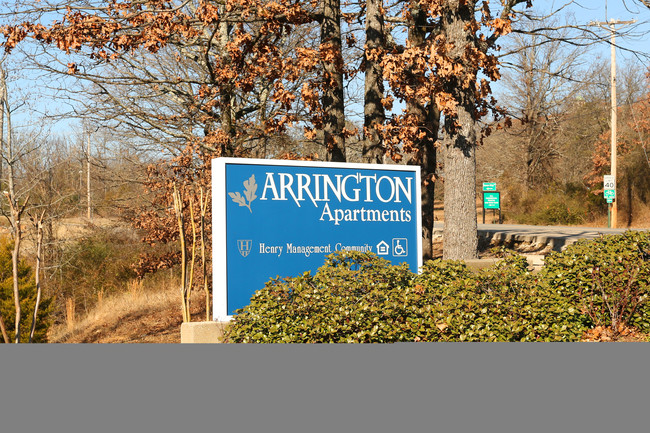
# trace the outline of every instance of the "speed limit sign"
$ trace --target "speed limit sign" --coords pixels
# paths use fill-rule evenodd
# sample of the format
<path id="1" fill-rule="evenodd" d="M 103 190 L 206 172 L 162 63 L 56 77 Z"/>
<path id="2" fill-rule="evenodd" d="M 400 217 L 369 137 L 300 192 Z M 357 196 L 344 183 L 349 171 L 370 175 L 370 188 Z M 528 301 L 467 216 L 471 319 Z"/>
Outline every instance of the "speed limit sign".
<path id="1" fill-rule="evenodd" d="M 612 175 L 604 175 L 604 190 L 615 190 L 615 177 Z"/>

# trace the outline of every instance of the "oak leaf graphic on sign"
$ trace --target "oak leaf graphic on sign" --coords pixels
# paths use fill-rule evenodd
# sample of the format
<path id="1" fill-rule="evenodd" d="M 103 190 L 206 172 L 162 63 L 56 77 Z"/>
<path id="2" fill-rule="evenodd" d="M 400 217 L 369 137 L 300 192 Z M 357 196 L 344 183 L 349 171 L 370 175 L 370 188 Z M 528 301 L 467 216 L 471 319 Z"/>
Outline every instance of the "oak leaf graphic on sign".
<path id="1" fill-rule="evenodd" d="M 252 175 L 248 180 L 244 181 L 244 186 L 245 188 L 243 197 L 239 192 L 234 192 L 229 193 L 229 195 L 235 203 L 236 203 L 240 206 L 247 207 L 252 214 L 251 204 L 257 197 L 256 195 L 257 185 L 255 181 L 255 177 L 256 176 Z"/>

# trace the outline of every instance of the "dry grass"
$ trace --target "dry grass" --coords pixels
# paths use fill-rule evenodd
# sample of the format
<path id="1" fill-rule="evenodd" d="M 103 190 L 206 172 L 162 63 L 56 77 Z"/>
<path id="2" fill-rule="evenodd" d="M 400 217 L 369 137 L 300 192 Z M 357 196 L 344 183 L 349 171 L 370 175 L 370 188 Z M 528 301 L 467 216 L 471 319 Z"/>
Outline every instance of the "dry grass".
<path id="1" fill-rule="evenodd" d="M 108 297 L 102 295 L 95 308 L 85 317 L 52 328 L 48 336 L 49 343 L 180 343 L 180 327 L 182 320 L 180 290 L 176 284 L 170 283 L 154 289 L 144 289 L 141 284 L 131 283 L 125 292 L 114 296 Z M 198 291 L 194 291 L 192 298 L 192 315 L 195 321 L 204 317 L 204 295 Z"/>
<path id="2" fill-rule="evenodd" d="M 636 203 L 633 214 L 634 216 L 631 226 L 633 228 L 646 228 L 650 227 L 650 204 L 640 203 Z M 625 216 L 623 216 L 622 222 L 625 223 Z M 621 218 L 620 211 L 619 212 L 619 218 Z"/>

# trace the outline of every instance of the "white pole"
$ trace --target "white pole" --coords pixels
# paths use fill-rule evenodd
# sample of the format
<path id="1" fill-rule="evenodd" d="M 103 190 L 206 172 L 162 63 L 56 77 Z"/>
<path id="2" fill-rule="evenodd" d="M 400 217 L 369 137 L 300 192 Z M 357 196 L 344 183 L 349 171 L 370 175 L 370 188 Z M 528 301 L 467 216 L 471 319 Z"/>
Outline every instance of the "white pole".
<path id="1" fill-rule="evenodd" d="M 89 131 L 88 135 L 87 148 L 87 206 L 87 218 L 92 221 L 91 193 L 91 159 L 90 155 L 91 147 L 90 149 L 91 141 L 90 143 L 91 136 Z"/>
<path id="2" fill-rule="evenodd" d="M 617 108 L 616 85 L 616 59 L 615 36 L 615 27 L 616 21 L 612 19 L 610 22 L 611 42 L 611 174 L 614 178 L 615 182 L 614 186 L 615 190 L 618 183 L 616 175 L 617 161 Z M 611 220 L 611 228 L 617 228 L 617 202 L 618 195 L 615 191 L 615 196 L 612 203 Z"/>
<path id="3" fill-rule="evenodd" d="M 611 45 L 611 62 L 610 66 L 611 74 L 611 147 L 610 151 L 611 155 L 611 169 L 610 173 L 614 178 L 615 183 L 614 188 L 619 184 L 616 178 L 617 156 L 617 115 L 616 80 L 616 52 L 615 39 L 616 25 L 634 24 L 636 20 L 623 21 L 612 19 L 608 22 L 590 22 L 589 24 L 608 29 L 610 31 Z M 610 228 L 617 228 L 617 201 L 618 195 L 615 191 L 615 196 L 611 205 Z"/>

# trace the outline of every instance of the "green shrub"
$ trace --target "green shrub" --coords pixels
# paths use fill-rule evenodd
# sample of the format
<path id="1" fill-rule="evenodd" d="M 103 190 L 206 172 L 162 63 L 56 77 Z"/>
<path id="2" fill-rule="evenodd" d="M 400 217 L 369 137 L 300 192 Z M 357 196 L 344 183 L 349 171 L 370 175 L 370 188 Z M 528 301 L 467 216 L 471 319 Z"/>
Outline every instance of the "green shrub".
<path id="1" fill-rule="evenodd" d="M 393 266 L 387 261 L 373 255 L 354 252 L 340 252 L 327 257 L 326 263 L 313 276 L 308 273 L 296 278 L 274 279 L 252 297 L 250 305 L 239 311 L 229 329 L 228 342 L 294 342 L 298 343 L 383 342 L 394 341 L 399 338 L 391 324 L 408 301 L 413 274 L 409 270 L 407 265 Z M 406 288 L 399 297 L 396 288 Z"/>
<path id="2" fill-rule="evenodd" d="M 16 314 L 13 293 L 12 252 L 14 244 L 3 237 L 0 241 L 0 312 L 4 320 L 10 340 L 14 341 Z M 37 297 L 33 271 L 31 267 L 24 261 L 20 261 L 18 268 L 19 291 L 21 310 L 21 342 L 28 342 L 33 314 Z M 51 298 L 42 296 L 33 341 L 39 343 L 46 342 L 46 336 L 50 323 L 48 316 L 51 308 Z M 0 343 L 4 342 L 0 335 Z"/>
<path id="3" fill-rule="evenodd" d="M 650 235 L 646 232 L 627 231 L 624 235 L 614 235 L 602 236 L 593 240 L 580 240 L 566 248 L 564 252 L 552 254 L 546 257 L 542 276 L 551 291 L 568 301 L 581 312 L 586 326 L 610 326 L 616 321 L 619 326 L 631 325 L 644 332 L 650 332 L 650 305 L 648 301 L 650 278 L 650 262 L 644 260 L 639 250 L 648 250 L 650 246 Z"/>
<path id="4" fill-rule="evenodd" d="M 584 329 L 581 316 L 572 305 L 557 294 L 549 291 L 528 273 L 525 258 L 511 254 L 492 268 L 476 273 L 471 272 L 463 262 L 437 260 L 426 262 L 420 275 L 411 274 L 406 265 L 396 266 L 369 253 L 339 252 L 327 257 L 326 263 L 313 276 L 308 273 L 298 277 L 272 280 L 252 297 L 250 305 L 237 312 L 226 337 L 227 342 L 292 343 L 314 343 L 426 341 L 532 341 L 577 340 Z"/>
<path id="5" fill-rule="evenodd" d="M 425 266 L 424 271 L 415 281 L 435 294 L 434 305 L 436 327 L 442 331 L 439 340 L 454 341 L 572 341 L 578 339 L 584 330 L 576 310 L 564 300 L 549 293 L 527 269 L 528 266 L 525 257 L 509 252 L 504 258 L 494 266 L 474 274 L 462 273 L 460 277 L 440 284 L 440 279 L 432 264 Z M 440 262 L 438 269 L 443 266 L 444 262 Z M 458 266 L 457 262 L 451 266 Z"/>

